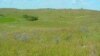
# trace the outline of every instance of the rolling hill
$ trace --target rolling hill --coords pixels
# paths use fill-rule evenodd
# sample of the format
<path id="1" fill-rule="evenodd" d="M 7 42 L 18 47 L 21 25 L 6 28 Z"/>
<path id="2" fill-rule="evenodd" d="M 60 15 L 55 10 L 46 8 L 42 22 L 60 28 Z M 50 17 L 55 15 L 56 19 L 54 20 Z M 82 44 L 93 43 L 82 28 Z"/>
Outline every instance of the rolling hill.
<path id="1" fill-rule="evenodd" d="M 35 10 L 29 9 L 24 9 L 26 10 L 21 9 L 7 8 L 4 8 L 0 9 L 0 56 L 100 56 L 100 11 L 89 10 L 81 9 L 33 9 Z M 30 21 L 26 19 L 23 15 L 26 15 L 34 17 L 38 17 L 38 20 L 34 21 Z"/>

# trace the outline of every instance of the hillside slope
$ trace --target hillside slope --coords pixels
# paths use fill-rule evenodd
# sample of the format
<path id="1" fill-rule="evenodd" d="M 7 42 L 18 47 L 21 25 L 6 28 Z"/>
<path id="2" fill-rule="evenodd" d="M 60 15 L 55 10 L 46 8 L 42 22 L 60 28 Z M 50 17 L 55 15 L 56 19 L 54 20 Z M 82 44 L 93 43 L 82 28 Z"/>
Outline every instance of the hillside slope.
<path id="1" fill-rule="evenodd" d="M 25 21 L 26 26 L 27 24 L 30 25 L 30 23 L 31 22 L 27 22 L 26 24 L 27 19 L 26 21 L 24 17 L 23 19 L 23 15 L 27 15 L 36 16 L 40 19 L 39 20 L 35 22 L 32 22 L 31 24 L 35 26 L 40 26 L 40 25 L 44 27 L 46 26 L 49 27 L 49 26 L 54 27 L 66 27 L 67 25 L 74 24 L 72 25 L 77 24 L 79 25 L 84 24 L 88 24 L 89 22 L 89 24 L 97 22 L 95 23 L 99 23 L 99 18 L 100 12 L 99 11 L 85 10 L 67 10 L 61 9 L 63 10 L 59 9 L 60 10 L 52 9 L 47 9 L 49 10 L 44 9 L 32 10 L 25 10 L 11 9 L 0 9 L 0 15 L 2 15 L 3 13 L 5 19 L 6 18 L 11 18 L 9 19 L 8 20 L 9 21 L 11 19 L 11 21 L 18 21 L 15 23 L 18 23 L 23 24 Z M 4 20 L 5 21 L 7 20 L 3 19 L 1 20 L 0 21 Z"/>
<path id="2" fill-rule="evenodd" d="M 0 9 L 0 56 L 100 56 L 100 11 L 86 10 L 74 10 L 58 9 L 44 9 L 28 10 L 10 9 Z M 38 17 L 38 20 L 34 21 L 29 21 L 24 18 L 23 15 L 35 16 Z"/>

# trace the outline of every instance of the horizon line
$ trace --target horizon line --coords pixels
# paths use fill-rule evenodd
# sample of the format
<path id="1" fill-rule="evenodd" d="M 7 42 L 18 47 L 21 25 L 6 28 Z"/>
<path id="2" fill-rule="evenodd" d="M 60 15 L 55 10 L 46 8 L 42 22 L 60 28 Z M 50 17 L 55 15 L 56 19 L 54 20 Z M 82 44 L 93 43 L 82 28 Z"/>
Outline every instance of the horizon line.
<path id="1" fill-rule="evenodd" d="M 33 10 L 46 9 L 58 10 L 62 9 L 63 10 L 91 10 L 96 11 L 100 11 L 100 10 L 92 9 L 81 8 L 0 8 L 1 9 L 12 9 L 25 10 L 32 10 L 33 9 Z"/>

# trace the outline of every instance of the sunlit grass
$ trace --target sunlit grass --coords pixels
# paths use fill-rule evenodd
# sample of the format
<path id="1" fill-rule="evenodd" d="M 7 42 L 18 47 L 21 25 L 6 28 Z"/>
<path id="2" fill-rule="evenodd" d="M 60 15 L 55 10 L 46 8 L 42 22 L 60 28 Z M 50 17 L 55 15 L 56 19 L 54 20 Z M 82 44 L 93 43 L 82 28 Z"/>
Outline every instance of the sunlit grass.
<path id="1" fill-rule="evenodd" d="M 55 11 L 51 10 L 44 11 L 46 10 L 41 11 L 37 10 L 38 11 L 27 11 L 23 12 L 23 11 L 15 13 L 12 12 L 10 13 L 5 17 L 0 18 L 0 56 L 100 56 L 100 25 L 98 13 L 100 16 L 100 13 L 99 13 L 92 11 L 74 11 L 74 10 L 69 12 L 67 11 L 61 11 L 57 10 Z M 32 22 L 24 20 L 24 18 L 20 15 L 25 14 L 25 13 L 31 15 L 35 15 L 39 17 L 39 20 L 37 21 Z M 8 16 L 9 14 L 9 18 Z M 35 13 L 32 13 L 33 12 Z M 95 15 L 96 14 L 98 15 Z"/>

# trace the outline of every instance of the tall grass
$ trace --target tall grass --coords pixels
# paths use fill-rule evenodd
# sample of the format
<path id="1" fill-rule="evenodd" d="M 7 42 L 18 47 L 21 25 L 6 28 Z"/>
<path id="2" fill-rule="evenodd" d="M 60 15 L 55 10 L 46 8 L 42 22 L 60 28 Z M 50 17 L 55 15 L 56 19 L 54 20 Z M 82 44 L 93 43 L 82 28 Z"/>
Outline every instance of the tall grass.
<path id="1" fill-rule="evenodd" d="M 0 20 L 0 56 L 100 56 L 100 25 L 98 13 L 100 16 L 100 13 L 95 11 L 82 10 L 36 10 L 30 11 L 32 10 L 26 11 L 20 11 L 19 9 L 19 13 L 17 10 L 17 13 L 13 13 L 15 12 L 15 10 L 10 13 L 5 11 L 1 13 L 5 13 L 8 20 L 6 24 L 6 19 L 4 17 L 0 18 L 1 22 Z M 39 20 L 37 21 L 31 22 L 24 20 L 25 19 L 21 16 L 24 14 L 33 15 L 35 15 L 39 17 Z M 8 16 L 12 18 L 12 19 L 8 18 Z M 15 21 L 11 20 L 13 19 L 14 17 Z M 84 11 L 84 15 L 83 13 Z"/>

